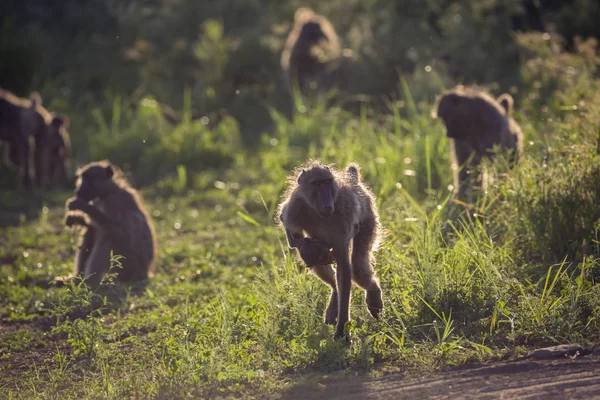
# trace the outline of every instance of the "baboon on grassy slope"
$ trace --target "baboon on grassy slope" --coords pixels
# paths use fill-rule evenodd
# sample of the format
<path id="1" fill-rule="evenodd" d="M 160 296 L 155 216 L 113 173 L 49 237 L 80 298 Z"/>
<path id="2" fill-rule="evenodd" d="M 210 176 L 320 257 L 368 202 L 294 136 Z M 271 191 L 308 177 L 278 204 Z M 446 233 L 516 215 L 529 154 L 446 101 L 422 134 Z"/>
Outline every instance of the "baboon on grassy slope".
<path id="1" fill-rule="evenodd" d="M 118 271 L 118 280 L 123 281 L 147 279 L 155 260 L 156 247 L 154 233 L 151 221 L 140 196 L 126 181 L 121 172 L 107 161 L 89 163 L 77 172 L 77 182 L 76 197 L 68 200 L 65 226 L 79 225 L 84 227 L 75 260 L 75 273 L 89 278 L 88 282 L 93 285 L 97 285 L 110 268 L 110 252 L 124 257 L 121 262 L 123 268 Z"/>
<path id="2" fill-rule="evenodd" d="M 519 126 L 512 116 L 513 98 L 508 94 L 504 94 L 495 100 L 485 92 L 460 85 L 441 94 L 432 114 L 434 118 L 439 116 L 443 121 L 446 127 L 448 137 L 452 139 L 452 152 L 454 168 L 454 185 L 459 197 L 463 197 L 467 189 L 474 184 L 468 182 L 473 172 L 473 168 L 481 164 L 483 158 L 493 159 L 497 150 L 509 156 L 509 160 L 512 166 L 517 162 L 522 152 L 523 144 L 523 136 Z M 487 185 L 484 180 L 483 186 Z"/>
<path id="3" fill-rule="evenodd" d="M 5 143 L 5 162 L 10 161 L 19 168 L 21 178 L 24 186 L 27 188 L 31 188 L 30 156 L 31 158 L 31 139 L 37 135 L 43 134 L 46 128 L 46 122 L 41 107 L 41 98 L 38 93 L 32 93 L 30 100 L 22 99 L 7 91 L 0 89 L 0 140 Z"/>
<path id="4" fill-rule="evenodd" d="M 337 34 L 331 23 L 326 17 L 316 14 L 309 8 L 298 8 L 294 16 L 294 24 L 286 42 L 281 58 L 281 65 L 285 74 L 290 91 L 297 86 L 302 92 L 314 81 L 318 81 L 327 72 L 327 64 L 339 57 L 341 50 Z"/>
<path id="5" fill-rule="evenodd" d="M 380 236 L 380 225 L 374 197 L 370 190 L 360 182 L 358 165 L 350 164 L 344 172 L 331 167 L 325 166 L 316 160 L 309 160 L 305 165 L 299 168 L 290 176 L 287 190 L 279 207 L 279 217 L 285 230 L 289 248 L 301 248 L 305 246 L 305 235 L 312 239 L 308 244 L 311 254 L 317 254 L 323 265 L 314 265 L 312 271 L 331 288 L 331 294 L 324 321 L 329 324 L 336 324 L 335 338 L 343 338 L 345 325 L 349 318 L 349 305 L 352 280 L 366 291 L 366 303 L 371 314 L 377 318 L 383 307 L 382 294 L 373 269 L 374 261 L 372 254 L 377 248 Z M 337 264 L 337 271 L 330 264 L 335 260 Z M 332 248 L 332 255 L 327 253 Z"/>

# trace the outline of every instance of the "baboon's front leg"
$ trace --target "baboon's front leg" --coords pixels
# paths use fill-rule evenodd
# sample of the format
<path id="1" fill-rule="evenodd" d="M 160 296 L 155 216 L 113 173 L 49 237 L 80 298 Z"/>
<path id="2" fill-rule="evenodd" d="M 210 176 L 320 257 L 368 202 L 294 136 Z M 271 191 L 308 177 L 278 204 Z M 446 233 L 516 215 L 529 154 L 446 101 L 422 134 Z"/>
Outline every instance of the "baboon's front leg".
<path id="1" fill-rule="evenodd" d="M 290 249 L 296 248 L 300 248 L 302 245 L 304 237 L 303 233 L 301 230 L 297 230 L 293 232 L 287 228 L 285 229 L 287 242 Z"/>
<path id="2" fill-rule="evenodd" d="M 81 226 L 86 227 L 88 226 L 87 221 L 86 221 L 84 216 L 77 213 L 69 212 L 67 212 L 65 216 L 64 224 L 68 227 L 76 226 Z"/>
<path id="3" fill-rule="evenodd" d="M 20 140 L 18 144 L 17 143 L 20 167 L 20 171 L 24 187 L 28 190 L 31 189 L 31 175 L 29 163 L 30 155 L 30 148 L 28 136 L 26 136 L 25 139 Z"/>
<path id="4" fill-rule="evenodd" d="M 92 221 L 107 231 L 113 230 L 117 225 L 117 223 L 111 219 L 105 214 L 92 205 L 85 201 L 79 198 L 75 197 L 67 201 L 67 206 L 68 210 L 73 211 L 81 211 L 88 215 Z"/>
<path id="5" fill-rule="evenodd" d="M 110 235 L 114 242 L 115 243 L 119 243 L 126 244 L 128 240 L 127 232 L 123 230 L 120 224 L 116 221 L 115 221 L 92 205 L 79 198 L 75 198 L 67 202 L 67 208 L 72 211 L 78 210 L 86 213 L 91 220 L 93 222 Z"/>
<path id="6" fill-rule="evenodd" d="M 329 300 L 328 305 L 325 312 L 325 323 L 327 324 L 334 325 L 336 322 L 338 314 L 338 296 L 336 278 L 335 271 L 331 265 L 319 265 L 312 268 L 312 270 L 316 276 L 329 286 L 331 291 Z"/>
<path id="7" fill-rule="evenodd" d="M 352 278 L 352 269 L 349 258 L 349 250 L 350 244 L 348 240 L 344 240 L 342 243 L 334 244 L 333 248 L 337 262 L 337 268 L 336 272 L 337 278 L 338 300 L 338 319 L 334 339 L 339 339 L 345 336 L 345 326 L 349 319 L 349 312 Z"/>

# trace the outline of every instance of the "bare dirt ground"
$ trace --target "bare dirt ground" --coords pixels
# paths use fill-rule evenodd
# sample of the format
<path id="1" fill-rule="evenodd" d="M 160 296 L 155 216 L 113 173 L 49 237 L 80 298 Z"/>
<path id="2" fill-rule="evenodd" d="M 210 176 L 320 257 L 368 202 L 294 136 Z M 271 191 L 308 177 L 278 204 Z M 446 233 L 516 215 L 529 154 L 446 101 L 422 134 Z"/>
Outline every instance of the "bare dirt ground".
<path id="1" fill-rule="evenodd" d="M 518 361 L 474 365 L 452 369 L 425 379 L 406 379 L 399 375 L 391 375 L 375 379 L 357 377 L 352 379 L 324 380 L 292 388 L 283 397 L 287 399 L 470 399 L 600 399 L 600 353 L 572 359 L 548 360 L 537 360 L 529 359 Z"/>

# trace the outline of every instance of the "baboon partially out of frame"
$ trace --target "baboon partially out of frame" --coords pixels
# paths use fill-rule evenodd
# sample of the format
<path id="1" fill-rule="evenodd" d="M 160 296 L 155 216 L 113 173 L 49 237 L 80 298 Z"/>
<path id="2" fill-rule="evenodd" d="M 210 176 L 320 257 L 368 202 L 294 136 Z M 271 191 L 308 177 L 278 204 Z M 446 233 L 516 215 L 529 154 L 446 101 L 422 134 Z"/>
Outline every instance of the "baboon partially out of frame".
<path id="1" fill-rule="evenodd" d="M 377 319 L 383 307 L 382 293 L 374 272 L 374 262 L 373 253 L 377 248 L 380 238 L 380 224 L 374 196 L 370 190 L 360 182 L 358 165 L 350 163 L 344 172 L 324 165 L 319 160 L 309 160 L 306 164 L 299 168 L 290 176 L 287 190 L 279 207 L 279 218 L 285 230 L 289 248 L 302 248 L 307 237 L 312 239 L 308 246 L 322 246 L 325 250 L 316 250 L 328 264 L 322 265 L 314 265 L 311 270 L 325 283 L 331 287 L 331 294 L 325 314 L 325 323 L 336 324 L 335 338 L 343 338 L 345 325 L 349 318 L 349 306 L 352 281 L 366 291 L 366 303 L 371 314 Z M 331 264 L 334 260 L 338 266 L 335 272 Z M 331 255 L 327 257 L 327 249 L 332 249 Z"/>
<path id="2" fill-rule="evenodd" d="M 441 94 L 432 115 L 435 118 L 439 116 L 445 124 L 448 137 L 452 139 L 452 151 L 454 175 L 454 185 L 460 199 L 473 185 L 471 181 L 474 168 L 480 165 L 484 157 L 493 160 L 496 153 L 501 152 L 507 155 L 511 166 L 515 165 L 521 155 L 523 147 L 523 135 L 517 122 L 512 118 L 513 100 L 509 94 L 504 94 L 496 100 L 483 91 L 460 85 Z M 487 184 L 484 178 L 481 186 L 485 188 Z"/>
<path id="3" fill-rule="evenodd" d="M 0 89 L 0 140 L 6 144 L 5 151 L 5 162 L 11 161 L 14 166 L 19 168 L 20 174 L 23 184 L 27 189 L 31 188 L 31 181 L 30 162 L 32 151 L 32 140 L 36 135 L 43 134 L 46 128 L 46 123 L 41 105 L 41 98 L 39 94 L 35 92 L 31 94 L 30 99 L 22 99 L 7 91 Z"/>
<path id="4" fill-rule="evenodd" d="M 97 285 L 109 270 L 110 264 L 110 253 L 121 256 L 122 269 L 118 271 L 118 281 L 145 280 L 155 261 L 156 248 L 154 232 L 151 221 L 140 196 L 126 181 L 119 169 L 106 160 L 88 164 L 77 171 L 77 182 L 76 197 L 69 199 L 66 205 L 68 210 L 65 217 L 65 225 L 70 226 L 78 225 L 84 227 L 75 259 L 75 273 L 87 277 L 89 285 Z"/>
<path id="5" fill-rule="evenodd" d="M 5 152 L 5 160 L 22 171 L 30 169 L 32 162 L 36 186 L 41 187 L 54 187 L 60 184 L 65 186 L 68 182 L 68 175 L 70 152 L 70 140 L 67 129 L 69 122 L 67 117 L 50 113 L 42 106 L 40 94 L 33 92 L 30 100 L 19 99 L 14 96 L 8 97 L 7 92 L 0 93 L 0 136 L 4 134 L 13 138 L 6 139 L 7 145 Z M 16 118 L 15 112 L 19 114 L 19 124 L 5 124 Z M 6 103 L 1 100 L 11 99 L 10 103 L 17 106 L 7 107 Z M 17 139 L 22 136 L 27 136 L 27 141 Z M 29 177 L 29 172 L 24 176 Z M 25 158 L 28 162 L 22 162 Z"/>
<path id="6" fill-rule="evenodd" d="M 340 56 L 341 50 L 338 37 L 330 21 L 325 17 L 315 13 L 309 8 L 302 8 L 296 10 L 294 17 L 294 23 L 281 56 L 281 65 L 285 74 L 290 91 L 297 85 L 302 92 L 313 82 L 317 83 L 327 71 L 329 64 Z"/>

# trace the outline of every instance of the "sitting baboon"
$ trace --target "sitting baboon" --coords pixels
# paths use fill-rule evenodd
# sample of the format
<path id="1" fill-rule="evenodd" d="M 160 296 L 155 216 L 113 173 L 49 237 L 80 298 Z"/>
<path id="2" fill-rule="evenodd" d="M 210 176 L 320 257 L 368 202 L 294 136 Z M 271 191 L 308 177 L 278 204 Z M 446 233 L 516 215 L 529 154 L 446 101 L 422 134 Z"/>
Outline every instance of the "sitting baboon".
<path id="1" fill-rule="evenodd" d="M 27 189 L 31 188 L 31 175 L 30 170 L 31 148 L 31 142 L 35 136 L 44 132 L 46 128 L 46 123 L 41 106 L 41 98 L 38 93 L 32 93 L 29 100 L 22 99 L 7 91 L 0 89 L 0 140 L 5 143 L 5 162 L 11 161 L 15 166 L 19 168 L 20 174 L 23 184 Z"/>
<path id="2" fill-rule="evenodd" d="M 511 166 L 517 162 L 522 152 L 523 144 L 523 136 L 519 126 L 512 116 L 513 98 L 508 94 L 503 94 L 497 101 L 483 91 L 459 85 L 441 95 L 432 114 L 435 119 L 438 115 L 446 125 L 447 136 L 452 139 L 452 151 L 454 174 L 454 186 L 458 193 L 460 199 L 473 184 L 467 182 L 473 173 L 473 169 L 481 164 L 483 158 L 493 159 L 498 150 L 507 155 Z M 487 186 L 484 178 L 482 185 Z"/>
<path id="3" fill-rule="evenodd" d="M 308 8 L 300 8 L 295 11 L 293 27 L 287 39 L 280 61 L 287 80 L 288 87 L 291 91 L 297 86 L 302 93 L 313 82 L 320 80 L 331 66 L 331 62 L 340 56 L 341 50 L 337 34 L 329 20 L 325 17 L 317 14 Z"/>
<path id="4" fill-rule="evenodd" d="M 349 318 L 349 305 L 352 280 L 366 291 L 366 303 L 371 314 L 377 319 L 383 307 L 381 290 L 374 272 L 374 260 L 372 253 L 377 249 L 380 233 L 380 225 L 374 196 L 370 190 L 360 182 L 358 165 L 350 164 L 344 172 L 324 165 L 319 160 L 309 160 L 305 165 L 297 169 L 289 178 L 289 186 L 279 206 L 279 218 L 285 230 L 289 248 L 308 247 L 316 261 L 311 270 L 331 288 L 329 303 L 325 313 L 325 323 L 336 324 L 335 338 L 343 338 L 345 325 Z M 338 264 L 335 272 L 331 264 L 334 260 Z M 312 239 L 305 245 L 306 236 Z M 331 247 L 333 254 L 326 254 Z"/>
<path id="5" fill-rule="evenodd" d="M 156 249 L 154 232 L 151 221 L 140 196 L 127 182 L 118 168 L 106 160 L 88 164 L 77 171 L 76 197 L 66 201 L 68 210 L 65 217 L 65 226 L 79 225 L 84 227 L 75 259 L 75 273 L 88 278 L 88 283 L 96 286 L 110 269 L 110 253 L 121 256 L 122 269 L 118 271 L 118 281 L 144 280 L 148 278 L 148 273 L 153 267 Z"/>

